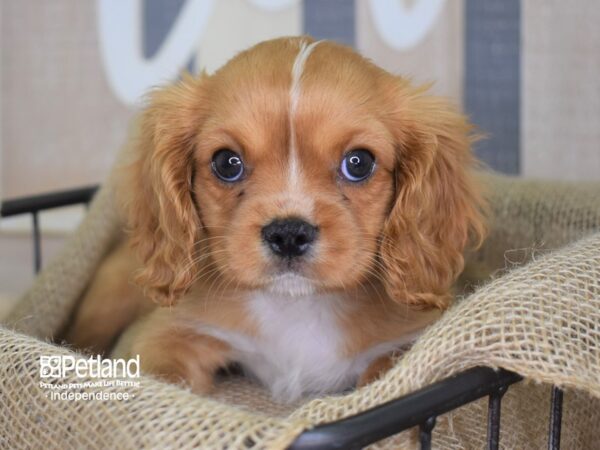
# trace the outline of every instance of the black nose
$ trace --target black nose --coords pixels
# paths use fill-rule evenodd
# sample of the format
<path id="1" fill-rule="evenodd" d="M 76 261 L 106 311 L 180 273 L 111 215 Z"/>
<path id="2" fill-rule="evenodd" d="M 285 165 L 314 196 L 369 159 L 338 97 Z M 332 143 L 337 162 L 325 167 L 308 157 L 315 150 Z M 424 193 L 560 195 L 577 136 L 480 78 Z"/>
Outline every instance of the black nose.
<path id="1" fill-rule="evenodd" d="M 267 244 L 273 253 L 281 257 L 290 258 L 300 256 L 306 253 L 317 237 L 318 229 L 314 226 L 300 219 L 294 218 L 277 219 L 262 228 L 261 232 L 263 239 Z"/>

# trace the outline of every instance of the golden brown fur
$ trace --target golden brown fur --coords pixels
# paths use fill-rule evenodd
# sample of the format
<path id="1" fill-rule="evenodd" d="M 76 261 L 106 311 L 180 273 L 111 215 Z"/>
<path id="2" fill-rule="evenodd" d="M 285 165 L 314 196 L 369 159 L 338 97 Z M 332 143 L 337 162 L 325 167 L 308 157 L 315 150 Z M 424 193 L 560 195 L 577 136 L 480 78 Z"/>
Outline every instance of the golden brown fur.
<path id="1" fill-rule="evenodd" d="M 141 354 L 143 369 L 172 380 L 182 379 L 200 393 L 210 388 L 213 372 L 232 361 L 231 346 L 220 339 L 194 331 L 200 323 L 253 337 L 261 336 L 261 322 L 248 313 L 248 298 L 271 285 L 276 264 L 266 254 L 260 238 L 261 227 L 274 218 L 300 215 L 319 225 L 319 239 L 314 258 L 302 265 L 301 274 L 317 295 L 331 294 L 343 300 L 344 306 L 335 310 L 336 322 L 343 331 L 345 345 L 339 350 L 349 357 L 421 329 L 450 304 L 452 284 L 463 267 L 463 252 L 471 238 L 478 243 L 484 234 L 483 203 L 479 187 L 472 178 L 471 127 L 467 120 L 444 100 L 382 70 L 346 47 L 326 42 L 318 44 L 305 62 L 297 111 L 291 114 L 290 88 L 293 66 L 302 42 L 313 42 L 308 38 L 285 38 L 262 43 L 237 56 L 213 75 L 187 76 L 173 85 L 153 91 L 139 121 L 138 133 L 131 140 L 133 163 L 123 170 L 120 191 L 127 216 L 130 240 L 139 261 L 124 248 L 105 264 L 113 265 L 125 259 L 130 270 L 120 270 L 112 285 L 127 286 L 137 264 L 135 280 L 147 297 L 164 306 L 143 317 L 127 332 L 118 347 L 121 354 Z M 98 296 L 95 282 L 84 299 L 69 338 L 77 345 L 105 348 L 138 314 L 138 307 L 109 312 L 117 301 L 108 291 Z M 368 148 L 376 157 L 376 170 L 368 180 L 357 185 L 340 181 L 336 171 L 344 154 L 352 148 Z M 226 186 L 211 173 L 210 161 L 214 151 L 227 147 L 241 154 L 249 167 L 245 181 Z M 294 144 L 302 171 L 299 186 L 291 187 L 288 169 Z M 370 380 L 388 366 L 385 354 L 374 360 L 361 381 Z M 92 323 L 103 324 L 110 315 L 122 315 L 123 319 L 112 329 L 90 328 Z M 140 291 L 118 301 L 137 305 Z"/>

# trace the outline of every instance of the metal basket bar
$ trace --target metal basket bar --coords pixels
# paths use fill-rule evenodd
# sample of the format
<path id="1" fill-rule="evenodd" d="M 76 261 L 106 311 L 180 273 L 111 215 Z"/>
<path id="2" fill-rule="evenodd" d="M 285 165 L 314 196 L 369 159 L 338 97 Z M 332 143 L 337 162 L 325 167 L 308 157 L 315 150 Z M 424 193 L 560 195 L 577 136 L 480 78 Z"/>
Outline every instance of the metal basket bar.
<path id="1" fill-rule="evenodd" d="M 45 210 L 60 207 L 84 203 L 89 203 L 98 189 L 98 185 L 43 194 L 6 200 L 1 203 L 0 210 L 0 217 L 6 217 L 29 213 L 32 215 L 33 260 L 34 272 L 38 274 L 42 265 L 42 254 L 39 212 Z"/>
<path id="2" fill-rule="evenodd" d="M 501 401 L 504 394 L 507 390 L 508 386 L 500 386 L 498 390 L 489 396 L 488 411 L 488 430 L 487 434 L 488 442 L 487 450 L 496 450 L 499 448 L 500 432 Z"/>
<path id="3" fill-rule="evenodd" d="M 432 434 L 433 428 L 435 427 L 436 421 L 436 416 L 432 416 L 424 422 L 419 425 L 419 434 L 420 446 L 421 450 L 431 450 Z"/>
<path id="4" fill-rule="evenodd" d="M 317 426 L 301 434 L 289 449 L 297 450 L 338 449 L 357 449 L 418 425 L 421 425 L 421 442 L 427 445 L 434 423 L 431 419 L 480 398 L 497 392 L 499 388 L 508 386 L 521 380 L 520 375 L 501 369 L 497 371 L 486 367 L 476 367 L 428 386 L 405 396 L 391 401 L 356 415 L 334 422 Z"/>
<path id="5" fill-rule="evenodd" d="M 549 433 L 548 446 L 548 450 L 558 450 L 560 447 L 561 429 L 562 419 L 563 397 L 563 391 L 556 386 L 552 388 L 551 400 Z"/>
<path id="6" fill-rule="evenodd" d="M 34 267 L 34 271 L 36 274 L 40 272 L 42 262 L 41 247 L 41 239 L 39 221 L 39 216 L 38 211 L 34 211 L 31 213 L 32 217 L 32 231 L 33 237 Z"/>
<path id="7" fill-rule="evenodd" d="M 0 217 L 5 217 L 28 213 L 59 207 L 89 202 L 98 189 L 98 186 L 88 186 L 80 188 L 54 192 L 43 194 L 17 198 L 3 201 L 0 210 Z"/>

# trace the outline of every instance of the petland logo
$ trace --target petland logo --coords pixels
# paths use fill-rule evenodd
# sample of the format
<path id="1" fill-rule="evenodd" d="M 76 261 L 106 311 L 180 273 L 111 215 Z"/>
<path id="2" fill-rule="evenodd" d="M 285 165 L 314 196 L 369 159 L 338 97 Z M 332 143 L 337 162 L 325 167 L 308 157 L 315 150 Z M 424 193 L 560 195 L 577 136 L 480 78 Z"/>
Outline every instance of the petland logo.
<path id="1" fill-rule="evenodd" d="M 99 356 L 87 358 L 76 358 L 71 355 L 58 355 L 46 356 L 42 355 L 40 358 L 40 377 L 45 379 L 52 378 L 65 378 L 74 374 L 77 378 L 139 378 L 140 374 L 140 359 L 138 355 L 134 358 L 128 360 L 122 359 L 103 359 Z"/>

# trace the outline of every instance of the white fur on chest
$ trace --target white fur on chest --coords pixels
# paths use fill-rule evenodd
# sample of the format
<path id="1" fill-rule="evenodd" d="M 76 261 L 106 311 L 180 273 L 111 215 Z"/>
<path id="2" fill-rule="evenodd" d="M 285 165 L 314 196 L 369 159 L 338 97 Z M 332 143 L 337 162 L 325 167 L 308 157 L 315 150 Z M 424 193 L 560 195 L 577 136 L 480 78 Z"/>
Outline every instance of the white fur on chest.
<path id="1" fill-rule="evenodd" d="M 258 347 L 256 355 L 244 355 L 242 363 L 248 367 L 265 385 L 270 387 L 274 396 L 286 399 L 294 399 L 305 393 L 337 390 L 351 385 L 356 380 L 356 373 L 350 370 L 349 361 L 343 355 L 344 335 L 336 315 L 336 307 L 340 308 L 339 299 L 329 296 L 318 296 L 283 297 L 270 293 L 254 294 L 249 302 L 249 308 L 259 326 L 260 335 L 256 343 Z"/>
<path id="2" fill-rule="evenodd" d="M 248 372 L 259 379 L 263 385 L 269 389 L 274 397 L 286 401 L 294 400 L 305 394 L 335 392 L 353 386 L 360 375 L 375 358 L 392 350 L 407 341 L 380 344 L 354 357 L 344 355 L 346 337 L 339 321 L 338 315 L 344 306 L 342 299 L 331 295 L 287 296 L 268 292 L 252 293 L 248 299 L 248 311 L 258 326 L 258 336 L 254 337 L 213 327 L 200 326 L 199 330 L 227 342 L 232 348 L 232 357 Z"/>

